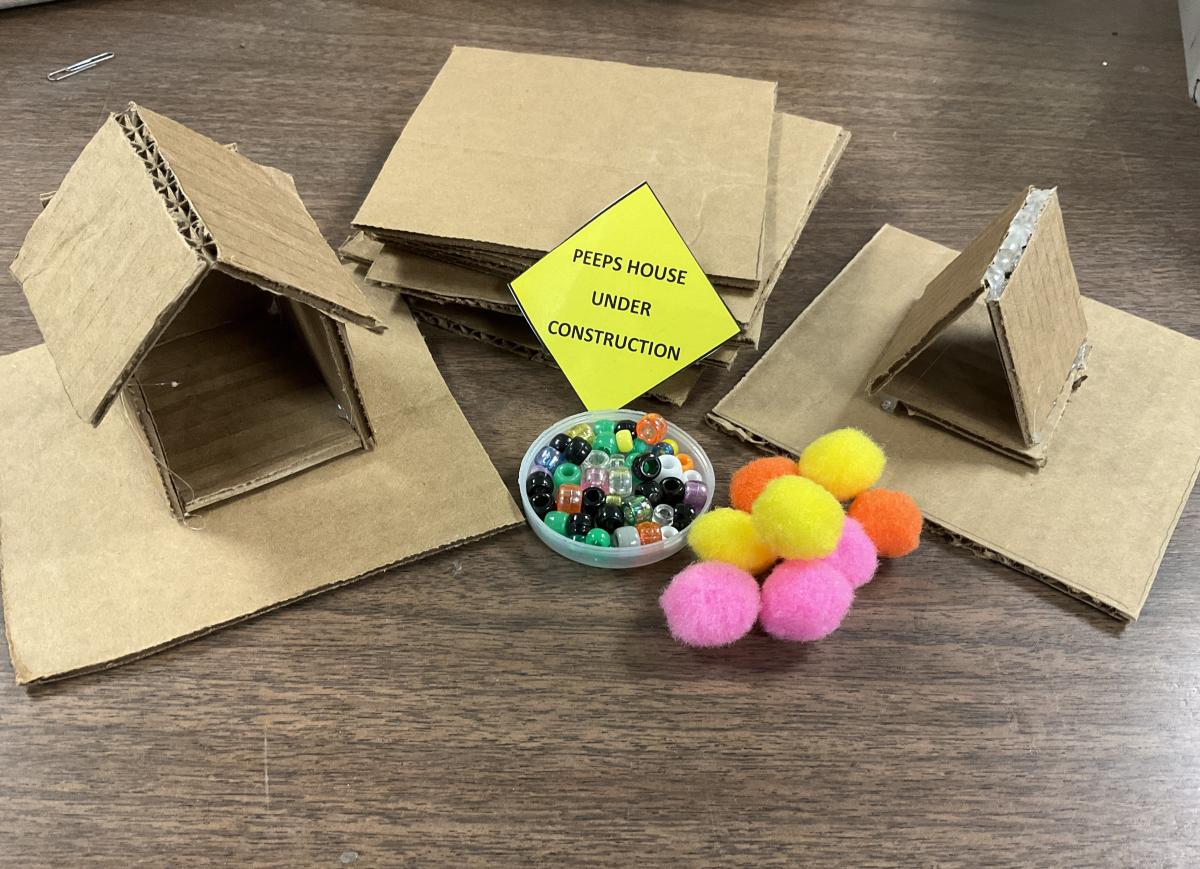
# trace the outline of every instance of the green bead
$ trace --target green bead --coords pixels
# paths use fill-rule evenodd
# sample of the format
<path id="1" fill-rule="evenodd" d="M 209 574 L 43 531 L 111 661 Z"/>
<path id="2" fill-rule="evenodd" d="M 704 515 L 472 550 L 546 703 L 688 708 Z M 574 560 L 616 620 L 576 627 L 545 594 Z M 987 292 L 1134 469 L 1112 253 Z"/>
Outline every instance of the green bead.
<path id="1" fill-rule="evenodd" d="M 581 470 L 579 466 L 573 463 L 563 461 L 559 463 L 554 470 L 552 479 L 556 490 L 560 486 L 564 484 L 572 484 L 579 485 L 581 477 Z"/>
<path id="2" fill-rule="evenodd" d="M 552 530 L 561 535 L 566 535 L 566 528 L 569 517 L 567 513 L 559 511 L 551 511 L 546 513 L 544 520 L 545 524 Z"/>
<path id="3" fill-rule="evenodd" d="M 610 455 L 617 453 L 617 447 L 615 438 L 612 433 L 607 434 L 597 433 L 592 445 L 594 451 L 601 451 Z"/>
<path id="4" fill-rule="evenodd" d="M 576 542 L 582 543 L 586 542 L 586 536 L 582 534 L 573 534 L 575 535 L 570 535 L 570 539 Z"/>
<path id="5" fill-rule="evenodd" d="M 614 436 L 614 431 L 615 421 L 611 420 L 599 420 L 593 423 L 593 427 L 597 436 Z"/>
<path id="6" fill-rule="evenodd" d="M 585 537 L 585 542 L 591 545 L 603 547 L 607 547 L 611 545 L 611 536 L 606 530 L 597 527 L 590 530 Z"/>
<path id="7" fill-rule="evenodd" d="M 639 438 L 634 438 L 631 452 L 636 455 L 642 453 L 647 452 L 651 449 L 651 445 Z"/>
<path id="8" fill-rule="evenodd" d="M 650 520 L 652 516 L 653 506 L 645 496 L 635 495 L 626 499 L 623 508 L 626 525 L 636 525 Z"/>

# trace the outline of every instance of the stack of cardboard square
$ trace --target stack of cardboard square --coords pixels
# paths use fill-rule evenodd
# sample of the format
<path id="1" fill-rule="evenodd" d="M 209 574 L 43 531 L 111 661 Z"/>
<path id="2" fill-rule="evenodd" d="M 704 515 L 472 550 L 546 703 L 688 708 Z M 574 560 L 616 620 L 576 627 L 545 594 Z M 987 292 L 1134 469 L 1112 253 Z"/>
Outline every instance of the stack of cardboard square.
<path id="1" fill-rule="evenodd" d="M 728 367 L 739 346 L 757 346 L 766 302 L 850 137 L 842 127 L 775 111 L 775 83 L 624 64 L 456 47 L 400 136 L 353 222 L 360 233 L 342 248 L 346 256 L 370 264 L 367 280 L 421 300 L 430 320 L 464 333 L 462 306 L 478 309 L 472 319 L 494 325 L 496 334 L 523 331 L 525 347 L 537 345 L 508 288 L 508 282 L 618 198 L 644 181 L 649 183 L 737 321 L 740 333 L 704 364 Z"/>

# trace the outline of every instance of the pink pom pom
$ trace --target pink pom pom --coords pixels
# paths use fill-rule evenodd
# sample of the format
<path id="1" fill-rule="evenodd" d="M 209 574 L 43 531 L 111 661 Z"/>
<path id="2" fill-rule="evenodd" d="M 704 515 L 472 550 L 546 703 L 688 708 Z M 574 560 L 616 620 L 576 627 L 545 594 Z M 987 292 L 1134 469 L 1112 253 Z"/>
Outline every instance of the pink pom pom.
<path id="1" fill-rule="evenodd" d="M 839 627 L 850 607 L 854 596 L 853 588 L 842 574 L 823 560 L 810 561 L 785 561 L 776 566 L 763 585 L 761 592 L 761 624 L 766 632 L 779 639 L 806 642 L 822 639 Z"/>
<path id="2" fill-rule="evenodd" d="M 843 525 L 842 535 L 834 552 L 821 561 L 837 570 L 850 582 L 852 588 L 857 588 L 871 581 L 879 565 L 876 547 L 861 524 L 852 517 L 847 517 Z"/>
<path id="3" fill-rule="evenodd" d="M 676 575 L 660 597 L 660 603 L 672 636 L 682 643 L 699 648 L 728 645 L 743 637 L 753 626 L 759 614 L 760 593 L 758 584 L 752 575 L 734 566 L 718 562 L 699 562 L 688 567 Z"/>

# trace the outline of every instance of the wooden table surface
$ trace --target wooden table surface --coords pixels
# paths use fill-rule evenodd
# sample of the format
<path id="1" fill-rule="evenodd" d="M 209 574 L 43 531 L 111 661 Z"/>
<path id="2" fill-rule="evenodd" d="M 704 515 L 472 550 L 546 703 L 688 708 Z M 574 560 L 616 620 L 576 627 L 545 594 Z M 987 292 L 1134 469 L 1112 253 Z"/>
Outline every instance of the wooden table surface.
<path id="1" fill-rule="evenodd" d="M 32 690 L 15 687 L 6 657 L 0 669 L 0 863 L 15 865 L 246 863 L 277 865 L 745 864 L 1193 866 L 1200 862 L 1200 509 L 1191 501 L 1139 622 L 1126 628 L 1032 579 L 930 541 L 864 589 L 841 631 L 817 646 L 786 645 L 755 634 L 727 651 L 691 652 L 668 638 L 655 599 L 677 562 L 622 575 L 586 570 L 549 555 L 524 528 L 305 602 L 125 667 Z M 764 350 L 884 221 L 960 246 L 1025 183 L 1060 184 L 1073 257 L 1086 294 L 1199 336 L 1200 110 L 1186 102 L 1182 48 L 1175 2 L 876 0 L 854 3 L 361 2 L 298 0 L 254 4 L 129 1 L 63 2 L 0 13 L 0 261 L 10 263 L 39 207 L 107 113 L 134 99 L 290 172 L 328 239 L 338 242 L 394 140 L 454 43 L 588 56 L 779 80 L 778 107 L 850 127 L 854 139 L 768 307 Z M 578 406 L 559 374 L 464 340 L 430 331 L 427 341 L 456 397 L 505 478 L 513 478 L 529 435 Z M 746 352 L 732 372 L 710 375 L 676 420 L 700 435 L 719 467 L 730 469 L 753 451 L 702 426 L 701 418 L 758 356 Z M 40 335 L 14 280 L 0 276 L 0 353 L 35 345 Z M 106 49 L 116 60 L 59 85 L 46 82 L 47 71 Z"/>

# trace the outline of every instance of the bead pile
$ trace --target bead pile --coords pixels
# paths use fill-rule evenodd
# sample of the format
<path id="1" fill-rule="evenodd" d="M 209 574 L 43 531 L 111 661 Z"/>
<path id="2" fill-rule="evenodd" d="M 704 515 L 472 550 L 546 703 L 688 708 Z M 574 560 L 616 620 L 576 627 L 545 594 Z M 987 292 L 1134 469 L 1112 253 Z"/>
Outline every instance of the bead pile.
<path id="1" fill-rule="evenodd" d="M 647 413 L 639 421 L 606 419 L 579 423 L 555 435 L 537 451 L 533 465 L 524 483 L 529 502 L 536 515 L 552 530 L 575 541 L 599 547 L 634 547 L 668 540 L 687 527 L 703 509 L 708 497 L 708 488 L 693 461 L 668 434 L 668 421 L 658 413 Z"/>

